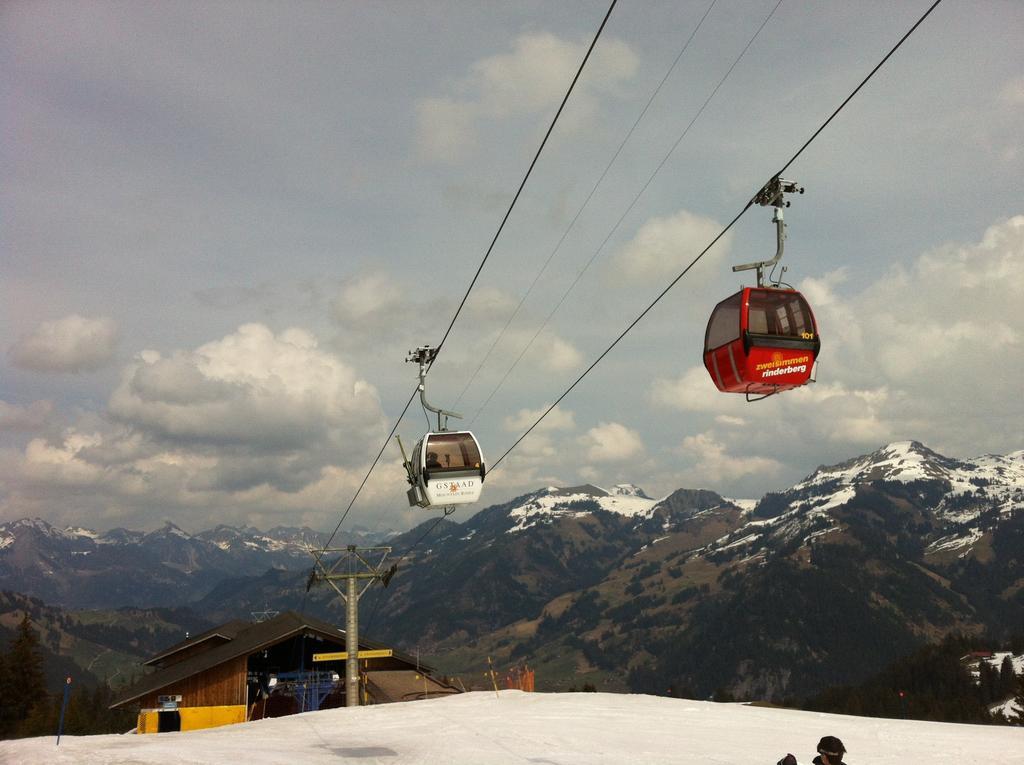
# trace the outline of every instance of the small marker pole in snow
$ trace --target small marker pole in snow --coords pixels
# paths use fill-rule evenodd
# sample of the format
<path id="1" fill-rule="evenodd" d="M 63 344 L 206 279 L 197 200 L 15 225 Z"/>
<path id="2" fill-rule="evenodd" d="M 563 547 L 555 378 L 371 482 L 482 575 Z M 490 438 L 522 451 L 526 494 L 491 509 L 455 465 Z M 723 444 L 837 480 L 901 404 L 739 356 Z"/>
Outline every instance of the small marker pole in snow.
<path id="1" fill-rule="evenodd" d="M 62 736 L 65 713 L 68 704 L 71 684 L 72 680 L 71 676 L 67 676 L 63 694 L 63 700 L 60 715 L 56 745 L 59 746 L 61 736 Z"/>
<path id="2" fill-rule="evenodd" d="M 901 690 L 900 689 L 899 694 L 901 709 L 901 715 L 903 719 L 907 719 L 907 704 L 906 695 L 905 691 Z"/>
<path id="3" fill-rule="evenodd" d="M 488 656 L 489 673 L 486 673 L 490 676 L 496 695 L 496 697 L 500 699 L 499 691 L 498 686 L 496 680 L 496 674 L 494 670 L 492 660 L 490 656 Z"/>

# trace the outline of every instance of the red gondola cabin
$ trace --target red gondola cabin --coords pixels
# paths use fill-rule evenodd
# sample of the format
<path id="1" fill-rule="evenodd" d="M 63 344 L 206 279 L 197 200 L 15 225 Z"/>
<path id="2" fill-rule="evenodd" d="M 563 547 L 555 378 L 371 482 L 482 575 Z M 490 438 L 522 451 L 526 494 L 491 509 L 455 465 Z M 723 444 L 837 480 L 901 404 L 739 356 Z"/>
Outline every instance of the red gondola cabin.
<path id="1" fill-rule="evenodd" d="M 801 386 L 810 381 L 814 363 L 820 349 L 820 342 L 812 311 L 803 296 L 795 290 L 760 287 L 747 287 L 719 303 L 709 319 L 705 340 L 704 363 L 719 391 L 764 396 Z"/>

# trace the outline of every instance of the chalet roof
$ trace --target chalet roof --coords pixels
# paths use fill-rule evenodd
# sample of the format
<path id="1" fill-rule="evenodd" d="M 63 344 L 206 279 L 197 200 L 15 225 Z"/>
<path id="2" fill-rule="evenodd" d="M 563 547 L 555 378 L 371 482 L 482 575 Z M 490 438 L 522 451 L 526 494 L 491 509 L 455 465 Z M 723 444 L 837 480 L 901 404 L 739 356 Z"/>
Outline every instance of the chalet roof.
<path id="1" fill-rule="evenodd" d="M 308 631 L 338 643 L 344 643 L 346 631 L 328 622 L 292 611 L 287 611 L 272 619 L 258 623 L 248 623 L 225 643 L 210 645 L 209 649 L 157 671 L 143 678 L 111 706 L 115 707 L 125 705 L 143 696 L 229 661 L 255 653 L 296 635 Z M 375 649 L 388 648 L 385 644 L 360 637 L 359 649 Z M 411 665 L 417 665 L 416 658 L 395 650 L 393 657 Z M 420 668 L 426 673 L 432 672 L 431 668 L 421 664 Z M 229 630 L 222 630 L 219 634 L 225 635 Z"/>
<path id="2" fill-rule="evenodd" d="M 208 630 L 195 636 L 189 637 L 171 646 L 144 662 L 143 665 L 156 665 L 165 659 L 182 650 L 202 643 L 209 640 L 219 638 L 225 641 L 233 640 L 240 632 L 252 626 L 252 623 L 241 619 L 236 619 Z"/>
<path id="3" fill-rule="evenodd" d="M 368 690 L 378 703 L 398 702 L 426 698 L 431 696 L 452 695 L 460 692 L 458 688 L 427 675 L 400 670 L 377 670 L 366 673 Z"/>

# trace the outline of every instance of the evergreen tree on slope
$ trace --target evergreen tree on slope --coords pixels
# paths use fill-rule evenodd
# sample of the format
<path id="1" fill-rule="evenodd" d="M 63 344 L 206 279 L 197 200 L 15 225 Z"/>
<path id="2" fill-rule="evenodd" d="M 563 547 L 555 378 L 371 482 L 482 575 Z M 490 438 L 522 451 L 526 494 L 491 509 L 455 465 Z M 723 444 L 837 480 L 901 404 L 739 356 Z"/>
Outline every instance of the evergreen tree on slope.
<path id="1" fill-rule="evenodd" d="M 0 714 L 0 736 L 9 737 L 17 734 L 22 724 L 29 716 L 35 706 L 47 704 L 48 698 L 45 687 L 42 653 L 39 644 L 39 638 L 26 612 L 17 628 L 16 635 L 2 659 L 2 670 L 0 674 L 0 695 L 4 700 Z"/>

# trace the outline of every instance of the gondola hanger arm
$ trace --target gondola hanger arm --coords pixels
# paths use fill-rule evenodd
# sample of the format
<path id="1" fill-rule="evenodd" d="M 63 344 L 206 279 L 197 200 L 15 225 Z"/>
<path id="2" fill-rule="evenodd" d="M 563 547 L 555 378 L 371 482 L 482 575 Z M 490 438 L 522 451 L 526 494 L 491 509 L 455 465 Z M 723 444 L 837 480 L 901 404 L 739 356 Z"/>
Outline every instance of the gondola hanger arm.
<path id="1" fill-rule="evenodd" d="M 772 222 L 776 224 L 777 242 L 777 250 L 773 259 L 734 266 L 731 271 L 736 272 L 757 269 L 757 287 L 764 287 L 764 269 L 778 263 L 784 252 L 784 244 L 786 236 L 786 225 L 784 221 L 783 209 L 789 206 L 791 202 L 785 200 L 784 195 L 788 193 L 796 193 L 803 194 L 805 190 L 795 182 L 786 180 L 775 175 L 754 197 L 749 204 L 775 207 Z"/>
<path id="2" fill-rule="evenodd" d="M 464 416 L 453 411 L 441 409 L 430 404 L 425 397 L 425 391 L 426 375 L 439 349 L 426 345 L 409 352 L 406 361 L 419 363 L 419 383 L 418 388 L 422 406 L 427 410 L 437 414 L 439 431 L 447 431 L 447 418 L 452 417 L 460 420 Z"/>

